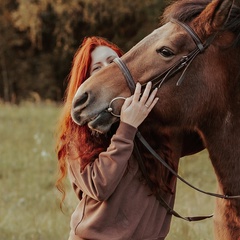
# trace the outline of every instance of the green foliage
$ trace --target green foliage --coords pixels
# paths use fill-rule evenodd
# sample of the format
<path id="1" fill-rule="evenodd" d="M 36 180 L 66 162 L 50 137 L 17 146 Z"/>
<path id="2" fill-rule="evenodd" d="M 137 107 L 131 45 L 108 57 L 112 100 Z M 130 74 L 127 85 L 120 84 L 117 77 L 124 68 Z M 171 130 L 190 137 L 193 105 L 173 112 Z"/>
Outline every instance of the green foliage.
<path id="1" fill-rule="evenodd" d="M 73 0 L 69 1 L 59 0 L 46 0 L 42 1 L 36 0 L 6 0 L 0 3 L 0 24 L 1 36 L 0 43 L 2 46 L 0 52 L 0 90 L 0 98 L 6 101 L 18 102 L 24 99 L 32 99 L 32 95 L 38 94 L 40 98 L 56 100 L 61 100 L 64 91 L 66 86 L 63 83 L 70 70 L 73 55 L 85 36 L 98 35 L 106 38 L 120 46 L 125 51 L 129 50 L 136 43 L 158 26 L 158 19 L 164 6 L 164 1 L 160 0 L 148 0 L 144 1 L 134 0 L 121 0 L 117 1 L 107 0 Z"/>
<path id="2" fill-rule="evenodd" d="M 77 199 L 70 187 L 67 180 L 67 197 L 64 208 L 64 215 L 59 208 L 59 194 L 54 186 L 57 174 L 57 159 L 54 150 L 54 135 L 57 119 L 60 112 L 58 106 L 50 104 L 40 104 L 36 105 L 28 104 L 23 104 L 18 107 L 11 105 L 0 105 L 0 134 L 1 138 L 0 151 L 0 211 L 1 215 L 0 222 L 0 239 L 13 240 L 35 240 L 39 239 L 50 240 L 62 240 L 68 238 L 69 228 L 70 216 L 77 204 Z M 204 151 L 196 155 L 187 157 L 181 160 L 180 170 L 180 174 L 190 182 L 203 189 L 209 191 L 215 191 L 216 186 L 215 179 L 215 175 L 206 151 Z M 178 182 L 175 210 L 184 216 L 208 215 L 213 212 L 213 198 L 196 192 L 180 182 Z M 186 222 L 173 217 L 170 233 L 166 240 L 206 240 L 213 239 L 212 228 L 212 219 L 205 220 L 201 222 Z"/>

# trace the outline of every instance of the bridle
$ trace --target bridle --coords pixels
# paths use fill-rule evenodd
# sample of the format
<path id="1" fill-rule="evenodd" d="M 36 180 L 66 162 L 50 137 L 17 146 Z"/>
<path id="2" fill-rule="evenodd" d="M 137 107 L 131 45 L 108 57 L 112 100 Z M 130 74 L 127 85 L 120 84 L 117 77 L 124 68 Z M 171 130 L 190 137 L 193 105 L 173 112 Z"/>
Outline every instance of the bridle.
<path id="1" fill-rule="evenodd" d="M 212 42 L 217 34 L 215 34 L 209 37 L 203 45 L 200 39 L 191 27 L 184 23 L 175 19 L 171 21 L 177 24 L 186 30 L 187 32 L 192 38 L 196 45 L 195 49 L 194 49 L 187 55 L 180 58 L 175 64 L 165 71 L 158 76 L 150 80 L 152 83 L 152 88 L 160 88 L 164 82 L 171 78 L 174 75 L 182 70 L 182 72 L 176 84 L 178 86 L 181 84 L 185 76 L 186 71 L 192 62 L 199 54 L 204 52 Z M 202 190 L 194 186 L 181 177 L 173 168 L 167 164 L 148 143 L 139 131 L 137 131 L 136 137 L 154 157 L 170 171 L 174 175 L 180 180 L 187 185 L 197 191 L 213 197 L 224 199 L 239 199 L 240 195 L 231 196 L 227 195 L 213 193 Z M 128 68 L 121 58 L 115 58 L 114 61 L 118 66 L 123 74 L 130 90 L 131 94 L 133 94 L 135 90 L 135 83 L 131 74 Z M 189 221 L 196 221 L 205 219 L 214 216 L 212 215 L 207 216 L 191 217 L 183 217 L 173 210 L 165 201 L 162 197 L 158 195 L 157 198 L 170 214 L 172 214 L 177 217 Z M 134 147 L 137 154 L 140 159 L 139 164 L 140 168 L 144 175 L 147 182 L 151 185 L 151 183 L 147 175 L 145 167 L 143 163 L 143 158 L 141 154 L 135 141 Z M 115 116 L 119 117 L 118 114 L 113 113 L 112 103 L 116 100 L 121 99 L 125 99 L 122 97 L 116 97 L 110 102 L 109 107 L 107 111 Z"/>
<path id="2" fill-rule="evenodd" d="M 194 59 L 201 53 L 205 51 L 215 38 L 216 34 L 213 35 L 208 38 L 204 44 L 203 44 L 198 36 L 193 30 L 190 26 L 175 19 L 174 19 L 170 21 L 179 25 L 183 28 L 189 33 L 196 45 L 196 48 L 195 48 L 187 55 L 182 56 L 180 59 L 169 68 L 159 75 L 154 78 L 150 80 L 148 80 L 152 82 L 152 88 L 156 88 L 156 87 L 160 88 L 165 81 L 169 79 L 181 70 L 183 69 L 183 71 L 181 75 L 176 84 L 178 86 L 181 84 L 185 76 L 185 74 L 188 68 Z M 121 58 L 115 58 L 114 61 L 118 66 L 121 70 L 127 82 L 129 88 L 132 94 L 134 93 L 135 87 L 135 82 L 129 70 L 126 65 L 122 60 Z"/>

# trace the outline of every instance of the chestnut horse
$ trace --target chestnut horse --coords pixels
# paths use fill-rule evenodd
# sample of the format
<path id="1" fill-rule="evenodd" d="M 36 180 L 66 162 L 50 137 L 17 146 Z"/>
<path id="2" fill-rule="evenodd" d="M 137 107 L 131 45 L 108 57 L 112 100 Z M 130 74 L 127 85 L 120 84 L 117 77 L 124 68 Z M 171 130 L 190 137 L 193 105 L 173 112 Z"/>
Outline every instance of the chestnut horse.
<path id="1" fill-rule="evenodd" d="M 158 93 L 160 100 L 144 123 L 140 126 L 140 130 L 156 151 L 177 169 L 178 160 L 182 155 L 183 146 L 190 141 L 192 136 L 191 132 L 197 131 L 207 149 L 217 177 L 219 194 L 232 196 L 240 194 L 240 73 L 240 8 L 230 0 L 177 0 L 165 9 L 162 19 L 162 25 L 132 48 L 121 58 L 131 74 L 129 78 L 139 82 L 143 85 L 148 81 L 152 81 L 154 86 L 159 88 Z M 72 114 L 75 121 L 81 124 L 88 123 L 89 127 L 103 133 L 109 130 L 112 123 L 119 120 L 107 110 L 112 99 L 119 96 L 127 97 L 131 94 L 121 69 L 117 64 L 113 63 L 92 76 L 79 88 L 74 98 Z M 216 205 L 214 213 L 214 224 L 215 240 L 235 240 L 240 239 L 240 198 L 216 198 Z M 115 100 L 111 106 L 115 113 L 120 111 L 121 101 Z M 186 153 L 190 153 L 190 145 L 187 145 Z M 197 145 L 194 139 L 193 148 Z M 189 131 L 189 135 L 184 134 Z"/>

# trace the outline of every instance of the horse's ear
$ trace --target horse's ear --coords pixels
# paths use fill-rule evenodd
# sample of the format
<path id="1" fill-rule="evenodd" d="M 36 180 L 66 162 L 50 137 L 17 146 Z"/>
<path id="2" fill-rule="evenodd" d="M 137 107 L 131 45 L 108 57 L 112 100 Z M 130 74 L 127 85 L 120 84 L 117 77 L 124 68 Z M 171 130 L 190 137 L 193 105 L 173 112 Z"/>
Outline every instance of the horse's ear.
<path id="1" fill-rule="evenodd" d="M 224 25 L 227 20 L 228 17 L 231 10 L 231 8 L 233 4 L 233 0 L 221 0 L 216 2 L 218 2 L 218 3 L 216 7 L 215 13 L 213 14 L 212 23 L 212 27 L 216 30 L 220 28 Z"/>
<path id="2" fill-rule="evenodd" d="M 203 25 L 198 23 L 204 23 L 204 26 L 202 26 L 202 30 L 200 30 L 200 35 L 203 35 L 200 37 L 205 37 L 210 35 L 220 29 L 225 23 L 231 10 L 232 5 L 234 0 L 213 0 L 212 2 L 208 4 L 208 5 L 202 13 L 195 19 L 194 24 L 194 25 L 198 26 Z"/>

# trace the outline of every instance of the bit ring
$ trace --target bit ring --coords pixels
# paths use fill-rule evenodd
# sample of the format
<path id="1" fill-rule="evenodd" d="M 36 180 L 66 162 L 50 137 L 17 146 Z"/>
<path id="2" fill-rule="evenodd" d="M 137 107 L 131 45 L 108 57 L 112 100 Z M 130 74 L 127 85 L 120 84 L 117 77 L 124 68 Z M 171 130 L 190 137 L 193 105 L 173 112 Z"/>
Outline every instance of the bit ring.
<path id="1" fill-rule="evenodd" d="M 113 110 L 112 106 L 111 106 L 114 101 L 118 100 L 122 99 L 120 100 L 124 100 L 127 98 L 123 97 L 117 97 L 113 99 L 112 99 L 108 106 L 107 111 L 113 115 L 113 116 L 118 117 L 120 118 L 120 114 L 117 114 L 113 112 Z"/>

